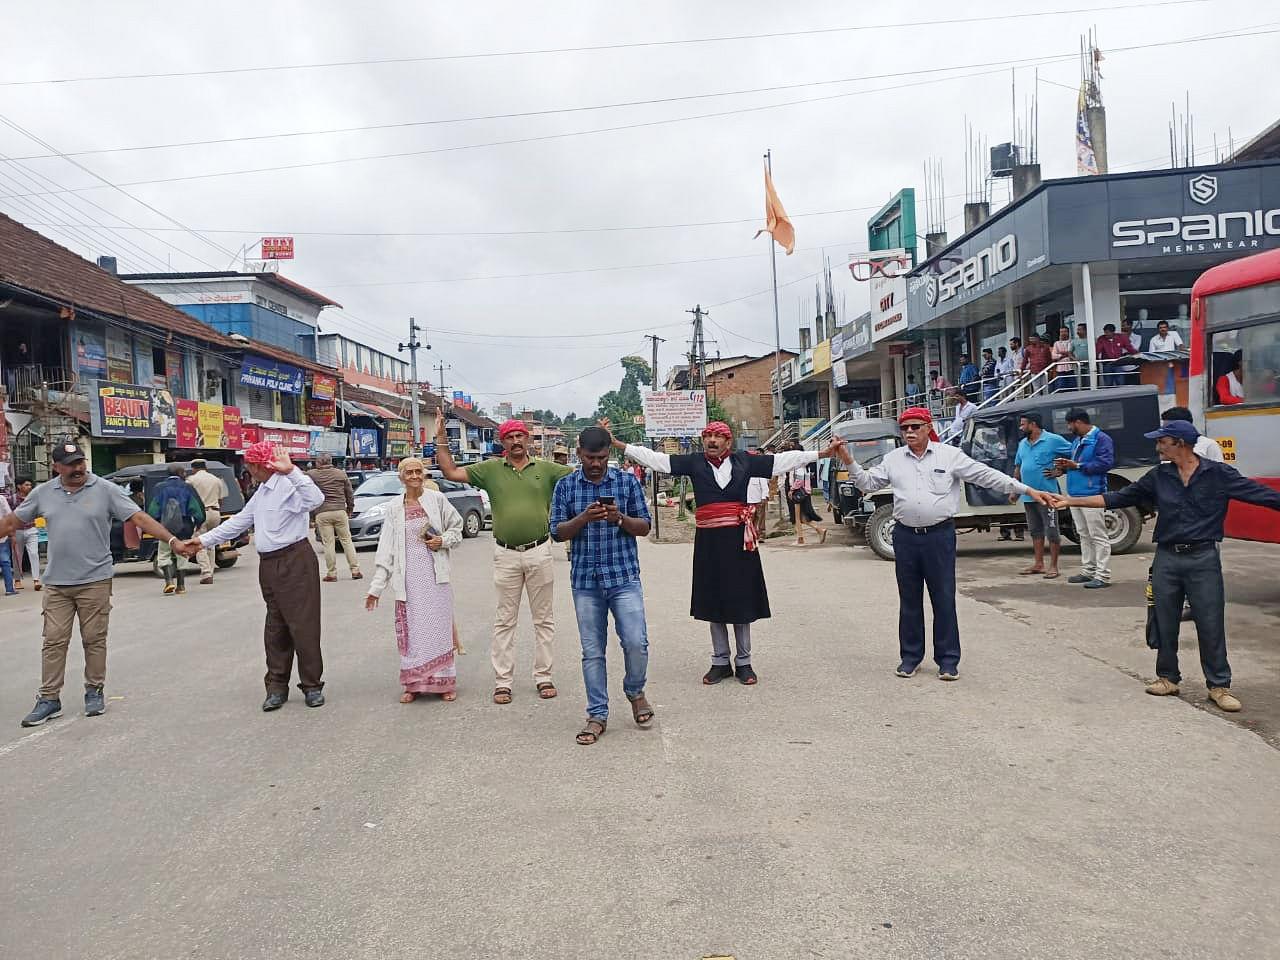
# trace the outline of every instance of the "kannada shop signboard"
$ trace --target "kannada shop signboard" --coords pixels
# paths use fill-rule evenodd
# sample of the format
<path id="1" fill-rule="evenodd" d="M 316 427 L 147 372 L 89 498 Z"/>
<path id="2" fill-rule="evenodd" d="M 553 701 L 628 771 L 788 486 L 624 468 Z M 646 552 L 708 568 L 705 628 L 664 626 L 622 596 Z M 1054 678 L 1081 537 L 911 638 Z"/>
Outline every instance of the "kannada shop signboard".
<path id="1" fill-rule="evenodd" d="M 646 436 L 652 438 L 699 436 L 707 424 L 706 391 L 652 391 L 642 397 Z"/>
<path id="2" fill-rule="evenodd" d="M 283 447 L 294 459 L 306 459 L 310 453 L 310 431 L 284 430 L 264 427 L 254 424 L 243 425 L 241 433 L 242 445 L 246 448 L 255 442 L 266 441 L 274 446 Z"/>
<path id="3" fill-rule="evenodd" d="M 386 457 L 405 457 L 411 455 L 412 438 L 412 425 L 408 421 L 391 419 L 387 421 L 386 429 L 387 445 Z"/>
<path id="4" fill-rule="evenodd" d="M 219 449 L 238 450 L 242 448 L 242 430 L 240 409 L 234 406 L 225 406 L 180 399 L 176 402 L 177 412 L 177 426 L 176 447 L 191 449 Z"/>
<path id="5" fill-rule="evenodd" d="M 336 388 L 336 379 L 319 373 L 314 373 L 311 394 L 313 399 L 322 400 L 330 404 L 334 403 Z"/>
<path id="6" fill-rule="evenodd" d="M 94 381 L 94 401 L 91 405 L 91 428 L 94 436 L 109 437 L 162 439 L 176 437 L 177 415 L 174 400 L 168 391 L 146 386 Z"/>
<path id="7" fill-rule="evenodd" d="M 335 405 L 331 402 L 320 399 L 313 395 L 308 401 L 307 408 L 307 424 L 317 426 L 328 427 L 333 425 L 335 417 Z"/>
<path id="8" fill-rule="evenodd" d="M 298 395 L 303 393 L 305 375 L 302 369 L 278 361 L 270 360 L 251 354 L 245 354 L 242 363 L 240 381 L 243 385 Z"/>

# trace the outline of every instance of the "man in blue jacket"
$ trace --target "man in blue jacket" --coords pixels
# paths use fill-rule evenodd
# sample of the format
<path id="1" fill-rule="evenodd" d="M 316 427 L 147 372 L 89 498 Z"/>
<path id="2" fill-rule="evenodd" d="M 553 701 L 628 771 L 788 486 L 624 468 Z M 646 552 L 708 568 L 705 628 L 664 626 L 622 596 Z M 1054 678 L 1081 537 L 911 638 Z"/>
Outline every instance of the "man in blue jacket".
<path id="1" fill-rule="evenodd" d="M 1110 436 L 1092 424 L 1087 410 L 1076 408 L 1067 412 L 1067 423 L 1075 437 L 1070 456 L 1056 459 L 1055 468 L 1066 476 L 1067 495 L 1071 497 L 1099 496 L 1107 492 L 1107 474 L 1115 466 L 1114 445 Z M 1069 578 L 1068 583 L 1081 584 L 1087 589 L 1107 588 L 1111 585 L 1110 555 L 1111 545 L 1104 518 L 1105 509 L 1071 506 L 1072 521 L 1080 540 L 1082 567 L 1080 573 Z"/>
<path id="2" fill-rule="evenodd" d="M 185 482 L 186 466 L 181 463 L 170 463 L 166 480 L 155 489 L 147 512 L 164 526 L 179 539 L 186 540 L 204 523 L 205 512 L 202 502 L 192 487 Z M 185 593 L 185 579 L 182 560 L 167 543 L 158 543 L 157 548 L 157 562 L 165 580 L 164 594 Z"/>

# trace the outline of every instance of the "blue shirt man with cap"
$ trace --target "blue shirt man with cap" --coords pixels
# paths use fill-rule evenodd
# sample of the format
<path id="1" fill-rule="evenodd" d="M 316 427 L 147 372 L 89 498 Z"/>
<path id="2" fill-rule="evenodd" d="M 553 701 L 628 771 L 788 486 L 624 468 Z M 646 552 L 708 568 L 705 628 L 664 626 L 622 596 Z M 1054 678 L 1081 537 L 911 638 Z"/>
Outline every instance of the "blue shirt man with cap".
<path id="1" fill-rule="evenodd" d="M 48 535 L 48 563 L 44 574 L 42 680 L 34 708 L 20 723 L 25 727 L 37 726 L 61 714 L 60 692 L 64 681 L 66 658 L 74 624 L 78 618 L 85 655 L 85 715 L 96 716 L 105 711 L 106 648 L 113 568 L 110 540 L 111 520 L 132 521 L 140 530 L 173 547 L 179 539 L 144 511 L 117 485 L 89 473 L 82 449 L 72 441 L 54 445 L 52 457 L 57 477 L 34 488 L 12 514 L 0 519 L 0 541 L 8 537 L 19 523 L 30 523 L 43 515 Z"/>
<path id="2" fill-rule="evenodd" d="M 1200 655 L 1210 699 L 1225 712 L 1239 712 L 1242 703 L 1231 691 L 1231 673 L 1226 652 L 1223 580 L 1218 546 L 1223 537 L 1223 524 L 1231 499 L 1280 511 L 1280 493 L 1239 474 L 1233 467 L 1197 456 L 1193 450 L 1200 435 L 1192 423 L 1173 419 L 1145 436 L 1156 441 L 1157 452 L 1164 462 L 1122 490 L 1095 496 L 1055 498 L 1058 506 L 1121 508 L 1154 501 L 1158 510 L 1154 533 L 1157 549 L 1152 569 L 1153 600 L 1159 641 L 1156 664 L 1157 680 L 1146 688 L 1146 692 L 1160 697 L 1179 693 L 1178 638 L 1184 598 L 1189 599 L 1197 629 Z"/>

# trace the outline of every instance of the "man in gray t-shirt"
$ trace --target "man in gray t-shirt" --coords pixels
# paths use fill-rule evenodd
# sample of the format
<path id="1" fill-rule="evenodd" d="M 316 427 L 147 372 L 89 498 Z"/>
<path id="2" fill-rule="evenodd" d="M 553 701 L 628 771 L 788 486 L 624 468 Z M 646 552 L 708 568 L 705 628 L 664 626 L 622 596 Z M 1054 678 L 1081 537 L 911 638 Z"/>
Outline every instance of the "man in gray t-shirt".
<path id="1" fill-rule="evenodd" d="M 104 693 L 107 637 L 113 567 L 110 545 L 111 519 L 132 522 L 156 539 L 173 544 L 178 539 L 140 508 L 118 486 L 88 473 L 83 452 L 74 443 L 55 444 L 53 459 L 58 477 L 36 487 L 11 515 L 0 519 L 0 540 L 8 537 L 19 521 L 28 524 L 43 515 L 48 536 L 48 561 L 44 575 L 42 681 L 34 709 L 22 722 L 22 726 L 37 726 L 61 713 L 60 693 L 64 679 L 66 659 L 74 622 L 78 617 L 85 654 L 85 715 L 96 716 L 105 711 Z"/>

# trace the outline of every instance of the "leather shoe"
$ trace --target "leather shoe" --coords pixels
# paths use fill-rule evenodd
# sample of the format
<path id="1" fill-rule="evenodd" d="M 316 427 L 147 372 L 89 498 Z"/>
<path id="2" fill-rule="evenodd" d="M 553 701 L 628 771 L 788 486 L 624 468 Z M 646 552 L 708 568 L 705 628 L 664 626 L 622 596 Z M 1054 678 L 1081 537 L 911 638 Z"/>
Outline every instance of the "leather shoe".
<path id="1" fill-rule="evenodd" d="M 325 698 L 322 690 L 311 690 L 305 692 L 305 703 L 307 707 L 319 707 L 325 705 Z"/>
<path id="2" fill-rule="evenodd" d="M 1225 712 L 1239 712 L 1242 708 L 1242 702 L 1230 692 L 1229 688 L 1215 687 L 1208 687 L 1208 698 Z"/>
<path id="3" fill-rule="evenodd" d="M 262 705 L 262 711 L 267 712 L 276 710 L 282 707 L 288 699 L 288 693 L 268 693 Z"/>

